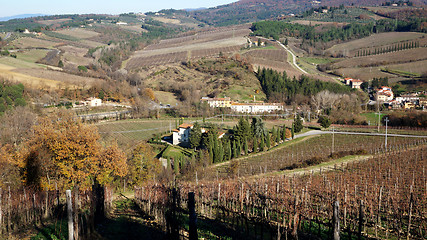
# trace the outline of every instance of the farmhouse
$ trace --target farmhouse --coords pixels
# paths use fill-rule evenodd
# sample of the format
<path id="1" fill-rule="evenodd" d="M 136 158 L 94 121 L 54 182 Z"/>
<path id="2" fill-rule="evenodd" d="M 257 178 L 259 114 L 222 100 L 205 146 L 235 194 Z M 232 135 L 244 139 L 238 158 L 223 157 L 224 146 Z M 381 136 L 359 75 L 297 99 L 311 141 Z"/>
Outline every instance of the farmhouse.
<path id="1" fill-rule="evenodd" d="M 353 79 L 351 82 L 351 87 L 357 89 L 361 89 L 361 85 L 363 82 L 364 81 L 358 80 Z"/>
<path id="2" fill-rule="evenodd" d="M 208 103 L 210 107 L 219 107 L 223 108 L 224 107 L 231 107 L 231 105 L 232 101 L 231 101 L 230 97 L 218 98 L 212 98 L 204 97 L 200 100 L 203 102 L 204 101 Z"/>
<path id="3" fill-rule="evenodd" d="M 171 130 L 173 131 L 173 141 L 173 145 L 177 145 L 181 143 L 189 143 L 189 139 L 191 130 L 193 127 L 193 125 L 184 123 L 184 124 L 179 125 L 178 129 Z"/>
<path id="4" fill-rule="evenodd" d="M 81 101 L 81 105 L 85 106 L 94 107 L 101 106 L 102 104 L 102 100 L 98 98 L 92 97 L 90 98 L 85 99 L 85 101 Z"/>
<path id="5" fill-rule="evenodd" d="M 349 78 L 345 78 L 344 81 L 345 84 L 349 86 L 351 86 L 351 88 L 360 89 L 361 87 L 361 83 L 362 85 L 363 81 L 356 79 Z"/>
<path id="6" fill-rule="evenodd" d="M 283 110 L 283 104 L 279 103 L 232 103 L 231 105 L 231 109 L 237 112 L 246 113 L 261 113 L 266 112 L 270 113 L 271 112 Z"/>

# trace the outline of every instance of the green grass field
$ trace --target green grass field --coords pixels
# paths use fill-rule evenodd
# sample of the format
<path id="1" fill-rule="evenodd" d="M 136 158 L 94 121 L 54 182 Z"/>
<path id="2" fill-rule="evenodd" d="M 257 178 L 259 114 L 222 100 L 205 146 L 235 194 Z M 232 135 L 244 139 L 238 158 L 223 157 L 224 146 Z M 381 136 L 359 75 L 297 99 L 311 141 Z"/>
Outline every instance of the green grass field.
<path id="1" fill-rule="evenodd" d="M 34 63 L 44 57 L 45 57 L 48 52 L 48 50 L 32 49 L 32 50 L 21 52 L 17 52 L 16 55 L 18 59 Z"/>

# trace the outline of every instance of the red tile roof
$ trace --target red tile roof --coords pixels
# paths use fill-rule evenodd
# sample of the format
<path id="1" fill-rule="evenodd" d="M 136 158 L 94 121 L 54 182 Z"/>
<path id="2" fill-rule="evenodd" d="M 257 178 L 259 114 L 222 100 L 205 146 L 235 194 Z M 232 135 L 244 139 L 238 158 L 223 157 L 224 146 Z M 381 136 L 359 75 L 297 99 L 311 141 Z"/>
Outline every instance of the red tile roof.
<path id="1" fill-rule="evenodd" d="M 189 128 L 193 127 L 193 125 L 185 123 L 184 123 L 180 125 L 179 124 L 179 128 Z"/>

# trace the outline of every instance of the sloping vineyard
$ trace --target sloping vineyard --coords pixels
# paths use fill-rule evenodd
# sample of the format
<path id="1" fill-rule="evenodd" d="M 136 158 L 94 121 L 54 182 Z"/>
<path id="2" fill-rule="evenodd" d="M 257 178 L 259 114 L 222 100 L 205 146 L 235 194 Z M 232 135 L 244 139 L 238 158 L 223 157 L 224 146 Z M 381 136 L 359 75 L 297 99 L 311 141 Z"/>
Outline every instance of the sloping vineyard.
<path id="1" fill-rule="evenodd" d="M 333 226 L 333 206 L 337 201 L 339 205 L 337 218 L 340 222 L 340 234 L 344 240 L 358 237 L 381 239 L 397 238 L 424 239 L 427 235 L 427 175 L 426 171 L 427 159 L 425 153 L 427 148 L 425 144 L 409 149 L 397 149 L 378 155 L 367 161 L 350 164 L 346 168 L 317 174 L 309 174 L 302 176 L 281 176 L 264 178 L 255 180 L 201 181 L 197 183 L 181 183 L 176 185 L 179 197 L 178 206 L 186 206 L 188 192 L 195 192 L 197 211 L 200 217 L 215 219 L 235 231 L 236 237 L 267 239 L 301 235 L 316 236 L 322 239 L 328 239 L 332 236 Z M 139 189 L 134 193 L 141 205 L 154 209 L 158 207 L 165 208 L 170 191 L 167 187 L 153 184 Z"/>

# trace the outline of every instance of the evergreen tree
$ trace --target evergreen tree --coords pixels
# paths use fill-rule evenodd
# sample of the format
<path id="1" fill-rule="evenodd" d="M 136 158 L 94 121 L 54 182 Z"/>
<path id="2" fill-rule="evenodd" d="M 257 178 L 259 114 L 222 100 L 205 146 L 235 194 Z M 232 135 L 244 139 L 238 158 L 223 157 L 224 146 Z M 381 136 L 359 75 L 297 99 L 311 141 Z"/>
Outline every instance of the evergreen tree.
<path id="1" fill-rule="evenodd" d="M 254 153 L 258 152 L 258 145 L 257 138 L 253 138 L 253 151 Z"/>
<path id="2" fill-rule="evenodd" d="M 210 163 L 212 163 L 214 158 L 214 155 L 213 142 L 209 142 L 208 148 L 209 158 Z"/>
<path id="3" fill-rule="evenodd" d="M 220 161 L 219 158 L 219 147 L 218 138 L 215 137 L 214 139 L 213 152 L 213 163 L 218 163 Z"/>
<path id="4" fill-rule="evenodd" d="M 273 146 L 276 141 L 276 131 L 274 125 L 271 131 L 271 143 Z"/>
<path id="5" fill-rule="evenodd" d="M 258 151 L 264 151 L 265 145 L 264 135 L 263 137 L 262 135 L 259 148 L 261 149 Z"/>
<path id="6" fill-rule="evenodd" d="M 320 116 L 318 121 L 323 128 L 328 128 L 331 124 L 331 119 L 330 121 L 329 117 L 325 116 Z"/>
<path id="7" fill-rule="evenodd" d="M 297 115 L 294 121 L 294 132 L 298 133 L 299 132 L 303 129 L 302 121 L 300 116 Z"/>
<path id="8" fill-rule="evenodd" d="M 224 149 L 221 141 L 218 141 L 218 151 L 217 162 L 223 162 L 224 160 Z"/>
<path id="9" fill-rule="evenodd" d="M 287 126 L 283 125 L 282 136 L 283 137 L 281 137 L 284 142 L 286 139 L 286 127 Z"/>
<path id="10" fill-rule="evenodd" d="M 267 133 L 266 138 L 266 145 L 267 149 L 270 149 L 271 145 L 270 135 L 271 134 Z"/>
<path id="11" fill-rule="evenodd" d="M 253 135 L 256 138 L 260 138 L 265 135 L 265 131 L 264 124 L 261 118 L 257 117 L 256 117 L 252 119 L 251 127 Z"/>
<path id="12" fill-rule="evenodd" d="M 251 127 L 246 119 L 242 117 L 239 121 L 236 127 L 235 133 L 234 135 L 235 139 L 237 139 L 241 141 L 245 138 L 249 138 L 251 134 Z"/>
<path id="13" fill-rule="evenodd" d="M 233 149 L 232 147 L 233 153 L 233 158 L 237 158 L 238 157 L 238 153 L 236 141 L 233 141 Z"/>
<path id="14" fill-rule="evenodd" d="M 246 137 L 244 140 L 244 152 L 246 156 L 248 153 L 248 143 Z"/>
<path id="15" fill-rule="evenodd" d="M 191 148 L 195 148 L 194 149 L 199 147 L 201 142 L 202 136 L 201 128 L 197 121 L 195 122 L 193 127 L 190 132 L 190 136 L 189 139 Z"/>
<path id="16" fill-rule="evenodd" d="M 241 156 L 242 148 L 242 144 L 238 139 L 237 142 L 237 154 L 239 158 Z"/>
<path id="17" fill-rule="evenodd" d="M 284 45 L 287 46 L 288 46 L 288 38 L 286 38 L 285 41 Z"/>
<path id="18" fill-rule="evenodd" d="M 292 124 L 291 132 L 292 138 L 293 139 L 294 139 L 295 129 L 294 128 L 294 124 Z"/>
<path id="19" fill-rule="evenodd" d="M 232 155 L 231 144 L 229 140 L 228 139 L 225 143 L 225 154 L 226 160 L 230 160 L 232 157 Z"/>

